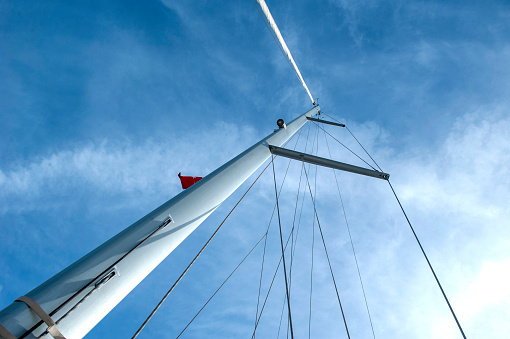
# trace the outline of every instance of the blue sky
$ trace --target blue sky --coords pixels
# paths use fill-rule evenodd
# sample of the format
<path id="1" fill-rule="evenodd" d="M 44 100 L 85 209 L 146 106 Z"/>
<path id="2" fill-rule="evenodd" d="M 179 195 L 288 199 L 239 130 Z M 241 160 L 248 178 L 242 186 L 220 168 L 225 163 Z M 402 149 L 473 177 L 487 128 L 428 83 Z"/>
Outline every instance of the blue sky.
<path id="1" fill-rule="evenodd" d="M 181 191 L 176 173 L 204 176 L 272 131 L 279 117 L 289 120 L 311 108 L 309 98 L 276 45 L 251 1 L 194 2 L 154 1 L 64 2 L 0 1 L 0 272 L 0 304 L 3 308 Z M 312 94 L 319 99 L 323 111 L 346 123 L 392 179 L 468 337 L 509 338 L 510 315 L 509 195 L 510 187 L 510 116 L 510 5 L 503 1 L 328 1 L 267 2 Z M 377 338 L 461 338 L 388 186 L 376 180 L 338 173 Z M 140 336 L 174 338 L 263 233 L 274 205 L 273 180 L 268 172 Z M 89 334 L 88 338 L 130 337 L 244 191 L 243 186 Z M 352 337 L 365 338 L 371 333 L 331 172 L 319 169 L 317 186 L 319 216 L 326 234 Z M 183 337 L 248 337 L 253 330 L 262 248 L 258 248 L 198 318 Z M 316 244 L 312 337 L 345 337 L 332 290 L 321 248 Z M 292 300 L 299 337 L 307 335 L 310 245 L 312 225 L 309 199 L 305 200 L 308 210 L 303 212 L 302 244 L 298 242 Z M 281 274 L 260 324 L 259 337 L 276 336 L 284 291 Z M 292 165 L 282 196 L 284 230 L 289 230 L 299 176 L 299 164 Z M 275 223 L 268 243 L 267 274 L 275 267 L 279 249 Z M 358 161 L 329 139 L 335 159 L 360 165 Z M 326 129 L 362 154 L 345 130 Z M 327 156 L 323 134 L 319 134 L 319 154 Z M 280 182 L 288 162 L 276 163 Z"/>

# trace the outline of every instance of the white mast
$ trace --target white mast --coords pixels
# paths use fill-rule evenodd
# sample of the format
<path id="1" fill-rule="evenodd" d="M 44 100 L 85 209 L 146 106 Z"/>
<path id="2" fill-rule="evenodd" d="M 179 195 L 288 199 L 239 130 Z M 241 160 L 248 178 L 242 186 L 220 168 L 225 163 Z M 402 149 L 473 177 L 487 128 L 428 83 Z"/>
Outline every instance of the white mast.
<path id="1" fill-rule="evenodd" d="M 179 194 L 30 292 L 26 295 L 37 303 L 31 310 L 24 301 L 15 302 L 0 312 L 0 324 L 17 338 L 34 338 L 46 333 L 43 338 L 50 338 L 53 336 L 46 332 L 52 319 L 56 324 L 56 328 L 67 338 L 82 338 L 105 316 L 162 261 L 262 164 L 271 156 L 269 145 L 281 146 L 307 122 L 307 118 L 319 113 L 320 107 L 316 106 L 284 127 L 277 130 L 219 168 L 188 189 Z M 41 319 L 46 317 L 36 310 L 38 304 L 51 318 L 44 323 Z"/>

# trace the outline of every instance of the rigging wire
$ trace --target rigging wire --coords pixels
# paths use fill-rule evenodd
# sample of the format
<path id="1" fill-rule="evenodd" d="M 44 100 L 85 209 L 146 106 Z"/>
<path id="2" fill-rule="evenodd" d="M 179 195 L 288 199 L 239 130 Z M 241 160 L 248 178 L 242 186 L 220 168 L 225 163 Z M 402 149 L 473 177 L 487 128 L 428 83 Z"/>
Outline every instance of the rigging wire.
<path id="1" fill-rule="evenodd" d="M 290 275 L 290 286 L 292 286 L 292 274 L 293 260 L 295 252 L 295 248 L 297 243 L 297 239 L 299 232 L 304 202 L 305 188 L 303 186 L 303 199 L 301 200 L 300 215 L 299 213 L 298 225 L 296 231 L 296 239 L 294 242 L 294 233 L 298 202 L 299 202 L 299 195 L 303 173 L 303 169 L 301 169 L 300 177 L 297 192 L 296 201 L 291 232 L 292 239 L 291 242 L 291 252 Z M 282 307 L 277 338 L 279 338 L 283 313 L 285 306 L 286 296 L 284 296 Z M 311 126 L 310 124 L 305 145 L 305 151 L 306 153 Z M 316 132 L 316 137 L 313 138 L 312 149 L 312 153 L 315 146 L 315 141 L 318 136 Z M 318 129 L 315 131 L 318 132 Z M 281 194 L 281 187 L 280 192 Z M 288 333 L 288 326 L 287 331 Z"/>
<path id="2" fill-rule="evenodd" d="M 282 260 L 282 259 L 281 255 L 278 264 L 274 273 L 263 303 L 260 314 L 258 318 L 257 323 L 254 330 L 252 335 L 252 339 L 253 339 L 264 310 L 271 291 Z M 301 208 L 300 217 L 298 222 L 298 226 L 297 231 L 299 231 L 300 222 L 301 220 L 301 216 L 304 200 L 304 196 L 303 196 Z M 286 241 L 285 247 L 285 251 L 287 247 L 291 237 L 290 233 Z M 304 186 L 304 190 L 305 192 L 305 188 Z M 284 302 L 285 304 L 285 300 L 284 298 Z M 292 228 L 291 233 L 293 230 Z M 305 148 L 306 150 L 306 145 Z"/>
<path id="3" fill-rule="evenodd" d="M 139 328 L 133 336 L 132 339 L 136 338 L 151 319 L 177 285 L 202 253 L 216 235 L 233 212 L 241 202 L 254 185 L 265 171 L 270 164 L 268 164 L 251 185 L 235 205 L 221 223 L 205 244 L 190 263 L 159 302 L 153 310 Z"/>
<path id="4" fill-rule="evenodd" d="M 168 291 L 158 303 L 133 336 L 132 339 L 136 338 L 151 319 L 177 285 L 202 253 L 212 240 L 219 231 L 230 216 L 251 189 L 269 166 L 273 160 L 271 158 L 271 162 L 267 164 L 265 168 L 261 172 L 250 186 L 239 200 L 234 206 L 221 223 L 205 244 L 190 263 Z M 295 134 L 285 143 L 285 145 L 289 143 L 293 138 Z M 299 135 L 296 143 L 299 139 Z"/>
<path id="5" fill-rule="evenodd" d="M 261 311 L 258 318 L 256 326 L 254 330 L 251 338 L 253 339 L 255 335 L 255 330 L 256 332 L 259 323 L 266 304 L 273 285 L 280 266 L 282 262 L 282 256 L 280 256 L 280 258 L 270 284 L 264 301 L 262 305 Z M 287 238 L 284 250 L 285 251 L 289 243 L 291 237 L 290 233 Z"/>
<path id="6" fill-rule="evenodd" d="M 267 235 L 267 233 L 265 233 L 252 248 L 248 253 L 236 267 L 224 281 L 213 294 L 206 302 L 196 314 L 185 327 L 176 338 L 177 339 L 180 337 L 196 318 L 206 306 L 219 291 L 230 278 L 248 257 L 253 251 Z"/>
<path id="7" fill-rule="evenodd" d="M 206 306 L 213 298 L 225 284 L 235 272 L 248 257 L 253 251 L 260 243 L 263 239 L 267 237 L 268 231 L 266 231 L 262 237 L 258 241 L 251 249 L 248 253 L 236 267 L 223 282 L 213 294 L 206 302 L 176 338 L 176 339 L 180 337 L 196 318 Z M 280 265 L 282 261 L 282 257 L 281 256 L 278 265 L 270 285 L 269 292 L 273 284 Z M 266 303 L 268 295 L 267 295 L 265 300 L 262 306 L 261 312 L 258 320 L 259 321 Z M 290 239 L 290 233 L 285 245 L 284 250 L 286 249 Z M 272 159 L 271 162 L 267 165 L 265 169 L 274 161 Z M 254 330 L 252 337 L 253 338 L 255 331 Z M 258 321 L 257 323 L 258 326 Z"/>
<path id="8" fill-rule="evenodd" d="M 312 231 L 312 236 L 311 255 L 311 259 L 310 280 L 310 288 L 309 309 L 308 330 L 308 338 L 310 339 L 311 337 L 311 326 L 312 306 L 312 301 L 313 281 L 314 252 L 315 232 L 315 218 L 313 218 Z"/>
<path id="9" fill-rule="evenodd" d="M 293 259 L 295 252 L 295 248 L 297 243 L 297 239 L 299 232 L 304 201 L 305 187 L 303 187 L 303 199 L 301 199 L 301 204 L 300 211 L 297 228 L 296 231 L 296 242 L 292 243 L 291 242 L 291 273 L 292 271 Z M 297 197 L 294 215 L 294 221 L 295 219 L 296 212 L 298 201 L 299 203 L 299 195 L 302 177 L 303 171 L 301 168 L 300 180 L 299 180 Z M 279 326 L 277 338 L 278 339 L 279 337 L 280 330 L 282 319 L 284 309 L 285 305 L 286 297 L 285 295 L 283 300 Z M 293 222 L 293 227 L 291 231 L 291 235 L 293 235 L 295 222 Z M 291 275 L 291 284 L 292 282 L 292 273 Z M 293 245 L 294 247 L 293 249 L 292 247 Z"/>
<path id="10" fill-rule="evenodd" d="M 346 124 L 346 128 L 359 145 L 365 152 L 379 169 L 382 173 L 383 171 L 376 161 L 375 161 L 365 148 L 354 135 L 348 127 Z M 340 123 L 338 120 L 322 112 L 325 115 L 339 123 Z"/>
<path id="11" fill-rule="evenodd" d="M 358 155 L 344 144 L 338 140 L 338 139 L 333 136 L 323 128 L 317 124 L 318 123 L 312 122 L 316 125 L 332 138 L 339 143 L 345 148 L 349 151 L 366 164 L 374 170 L 378 171 L 375 168 L 367 162 Z"/>
<path id="12" fill-rule="evenodd" d="M 206 306 L 219 291 L 230 278 L 246 259 L 260 243 L 263 239 L 267 239 L 267 236 L 271 222 L 270 221 L 268 228 L 264 234 L 252 248 L 248 253 L 230 274 L 206 302 L 180 333 L 176 338 L 176 339 L 180 337 L 196 318 Z M 257 178 L 255 182 L 250 186 L 250 190 L 254 184 L 271 164 L 273 163 L 274 159 L 272 158 L 271 160 Z M 287 240 L 286 247 L 291 236 Z M 262 308 L 264 308 L 265 305 L 265 301 Z M 291 138 L 286 143 L 290 142 Z M 282 185 L 285 180 L 285 175 Z M 260 313 L 262 314 L 262 309 Z M 253 337 L 255 333 L 254 330 Z M 280 264 L 279 262 L 278 268 Z M 275 274 L 276 277 L 276 271 Z M 274 282 L 274 276 L 273 279 Z M 247 191 L 245 194 L 246 195 Z"/>
<path id="13" fill-rule="evenodd" d="M 406 220 L 412 232 L 433 275 L 440 290 L 459 329 L 464 339 L 466 339 L 465 334 L 452 307 L 434 270 L 414 229 L 400 201 L 389 179 L 387 181 L 395 197 Z M 368 152 L 362 145 L 350 130 L 347 128 L 353 137 L 363 149 L 381 171 L 383 170 L 381 168 Z M 330 116 L 325 114 L 325 115 L 338 122 L 339 121 Z"/>
<path id="14" fill-rule="evenodd" d="M 317 156 L 318 152 L 319 129 L 316 129 L 316 135 L 314 139 L 314 143 L 312 145 L 312 155 L 314 152 L 314 144 L 315 146 L 315 156 L 316 154 Z M 297 244 L 297 235 L 296 238 L 296 242 L 294 245 L 294 250 L 291 245 L 291 268 L 290 272 L 291 284 L 292 287 L 292 273 L 293 261 L 295 250 L 295 248 Z M 315 191 L 316 193 L 317 175 L 317 166 L 315 166 L 315 182 L 314 180 Z M 301 167 L 301 171 L 300 182 L 303 173 L 303 169 Z M 303 196 L 303 200 L 304 202 L 305 190 L 305 186 L 304 188 Z M 309 167 L 309 171 L 311 169 L 310 168 L 311 164 Z M 297 206 L 297 200 L 296 202 L 296 208 Z M 298 188 L 298 193 L 299 191 L 299 186 Z M 312 247 L 313 249 L 313 245 L 312 243 Z"/>
<path id="15" fill-rule="evenodd" d="M 297 245 L 297 237 L 299 229 L 300 223 L 298 225 L 296 236 L 296 240 L 294 241 L 294 230 L 296 211 L 298 200 L 296 200 L 295 210 L 294 215 L 293 226 L 291 232 L 292 236 L 291 251 L 291 255 L 290 274 L 289 272 L 290 280 L 289 284 L 290 288 L 290 294 L 292 291 L 291 289 L 292 285 L 292 275 L 293 261 L 295 252 L 295 248 Z M 312 155 L 314 152 L 315 147 L 315 154 L 318 155 L 318 143 L 319 129 L 316 129 L 315 137 L 312 144 Z M 303 169 L 301 167 L 300 181 L 298 187 L 298 196 L 299 198 L 299 193 L 301 181 L 303 173 Z M 306 190 L 304 186 L 303 194 L 303 198 L 300 212 L 302 213 L 302 209 L 304 201 L 304 198 Z M 316 188 L 317 172 L 317 166 L 315 166 L 316 171 L 315 174 L 315 186 Z M 287 337 L 288 339 L 289 326 L 288 324 L 287 329 Z M 311 166 L 310 164 L 309 169 L 310 171 Z M 306 152 L 306 147 L 305 150 Z M 301 213 L 300 216 L 301 218 Z"/>
<path id="16" fill-rule="evenodd" d="M 341 302 L 338 290 L 334 276 L 332 268 L 324 238 L 322 230 L 318 216 L 316 208 L 315 201 L 313 197 L 309 181 L 307 173 L 306 168 L 304 170 L 310 195 L 313 203 L 315 217 L 316 217 L 321 237 L 324 247 L 331 275 L 335 289 L 340 308 L 342 315 L 346 331 L 348 338 L 350 339 L 350 336 L 345 316 Z M 304 162 L 302 162 L 303 168 L 304 166 Z"/>
<path id="17" fill-rule="evenodd" d="M 260 296 L 264 266 L 267 241 L 267 236 L 264 242 L 263 254 L 262 258 L 261 271 L 259 282 L 256 313 L 255 322 L 255 328 L 257 327 L 258 311 L 259 310 Z M 280 188 L 280 195 L 286 179 L 289 168 L 290 168 L 291 161 L 290 159 L 284 176 Z M 269 231 L 269 230 L 274 214 L 276 207 L 276 203 L 275 203 L 266 232 L 266 235 Z M 299 132 L 298 137 L 295 144 L 293 149 L 296 149 L 298 143 L 301 135 L 302 129 L 300 129 Z M 310 129 L 310 124 L 307 136 L 307 141 L 305 142 L 308 142 L 308 140 Z"/>
<path id="18" fill-rule="evenodd" d="M 293 249 L 291 245 L 291 272 L 292 270 L 292 265 L 293 257 L 295 252 L 295 248 L 297 243 L 297 235 L 299 231 L 299 229 L 303 207 L 304 201 L 304 196 L 306 191 L 306 187 L 303 187 L 303 197 L 301 205 L 300 212 L 296 234 L 296 243 L 293 243 Z M 303 169 L 301 167 L 300 178 L 298 188 L 298 193 L 295 208 L 293 222 L 293 229 L 294 229 L 296 213 L 297 203 L 298 205 L 299 191 L 301 186 L 301 182 L 303 173 Z M 316 140 L 318 143 L 318 128 L 316 131 L 316 136 L 312 144 L 312 153 L 313 155 L 313 150 L 316 144 Z M 305 150 L 304 150 L 306 153 L 307 145 L 305 145 Z M 310 168 L 311 164 L 309 167 Z"/>
<path id="19" fill-rule="evenodd" d="M 309 339 L 311 336 L 311 328 L 312 306 L 312 302 L 313 280 L 314 255 L 315 232 L 315 218 L 312 218 L 312 233 L 311 254 L 311 258 L 310 281 L 310 289 L 309 306 L 309 310 L 308 329 Z M 316 197 L 317 179 L 318 166 L 316 164 L 315 168 L 314 191 L 314 197 Z M 317 142 L 316 155 L 318 155 L 318 145 L 319 129 L 317 129 Z M 309 169 L 310 171 L 310 166 Z"/>
<path id="20" fill-rule="evenodd" d="M 401 209 L 414 236 L 423 254 L 432 273 L 437 283 L 446 302 L 464 339 L 466 339 L 464 332 L 450 303 L 434 270 L 428 258 L 410 221 L 397 195 L 394 189 L 389 180 L 388 179 L 388 183 Z"/>
<path id="21" fill-rule="evenodd" d="M 346 214 L 345 207 L 343 201 L 342 195 L 339 187 L 338 180 L 336 174 L 336 170 L 332 169 L 334 175 L 337 188 L 340 200 L 347 229 L 354 257 L 359 278 L 367 311 L 369 319 L 372 332 L 374 339 L 375 339 L 375 333 L 372 320 L 370 313 L 368 304 L 364 287 L 360 271 L 356 253 L 353 242 L 349 224 Z M 331 160 L 332 156 L 331 153 L 325 132 L 324 134 L 324 138 L 326 142 L 327 148 Z"/>
<path id="22" fill-rule="evenodd" d="M 283 302 L 282 307 L 280 318 L 278 330 L 277 335 L 277 339 L 279 339 L 279 338 L 281 327 L 283 315 L 283 313 L 285 306 L 286 297 L 285 297 Z"/>
<path id="23" fill-rule="evenodd" d="M 351 131 L 348 127 L 347 125 L 346 128 L 351 135 L 357 142 L 362 148 L 365 152 L 370 158 L 379 169 L 382 173 L 382 170 L 380 166 L 378 164 L 372 157 L 368 152 L 358 140 Z"/>
<path id="24" fill-rule="evenodd" d="M 275 194 L 277 209 L 278 221 L 279 223 L 280 239 L 282 254 L 285 281 L 286 289 L 287 300 L 288 312 L 289 324 L 290 322 L 291 338 L 293 339 L 294 337 L 293 331 L 292 320 L 290 301 L 289 288 L 287 279 L 286 268 L 286 264 L 285 260 L 282 230 L 281 223 L 280 213 L 279 209 L 278 192 L 277 187 L 275 170 L 274 163 L 274 158 L 273 156 L 271 161 L 272 165 L 274 182 Z"/>
<path id="25" fill-rule="evenodd" d="M 258 297 L 257 302 L 257 312 L 255 322 L 255 327 L 252 338 L 256 337 L 255 336 L 255 332 L 257 328 L 258 321 L 260 318 L 258 312 L 263 271 L 265 258 L 267 238 L 265 240 L 261 272 L 259 283 Z M 281 185 L 280 186 L 280 191 L 279 196 L 281 195 L 282 189 L 291 163 L 290 159 Z M 281 314 L 278 332 L 278 338 L 280 332 L 281 322 L 286 299 L 285 300 L 286 296 L 283 301 Z M 296 240 L 299 229 L 301 219 L 301 215 L 303 207 L 303 199 L 301 207 L 296 234 Z M 311 125 L 308 125 L 308 129 L 307 136 L 305 143 L 305 152 L 308 145 L 309 134 L 310 136 Z M 292 238 L 293 239 L 294 230 L 296 213 L 296 209 L 295 209 L 294 213 L 293 224 L 291 232 Z M 296 203 L 296 207 L 297 209 L 297 204 L 299 197 L 300 183 L 301 185 L 302 169 L 301 172 Z M 275 203 L 268 227 L 268 232 L 276 207 L 276 203 Z M 291 244 L 291 273 L 292 271 L 292 257 L 293 259 L 292 242 Z M 300 136 L 302 129 L 300 129 L 300 133 L 295 145 L 294 146 L 294 150 L 296 149 Z M 314 147 L 312 143 L 312 149 Z M 315 137 L 314 140 L 315 143 Z M 266 298 L 267 301 L 267 295 Z"/>

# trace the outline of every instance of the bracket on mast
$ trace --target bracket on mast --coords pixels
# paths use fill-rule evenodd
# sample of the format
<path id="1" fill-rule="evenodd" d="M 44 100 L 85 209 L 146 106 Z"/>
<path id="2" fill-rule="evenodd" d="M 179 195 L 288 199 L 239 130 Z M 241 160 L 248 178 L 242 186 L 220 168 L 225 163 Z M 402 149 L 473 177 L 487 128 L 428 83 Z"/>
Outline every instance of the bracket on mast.
<path id="1" fill-rule="evenodd" d="M 94 286 L 95 286 L 95 289 L 99 289 L 107 283 L 112 278 L 115 276 L 120 276 L 120 272 L 118 270 L 117 266 L 115 266 L 112 268 L 97 281 Z"/>
<path id="2" fill-rule="evenodd" d="M 48 327 L 46 331 L 55 339 L 65 339 L 61 332 L 59 331 L 55 322 L 42 308 L 36 301 L 31 298 L 27 296 L 22 296 L 15 300 L 17 302 L 21 302 L 25 303 L 27 307 L 33 311 L 39 318 L 45 322 Z"/>
<path id="3" fill-rule="evenodd" d="M 321 123 L 337 126 L 341 127 L 345 127 L 345 125 L 343 124 L 332 122 L 324 120 L 320 120 L 315 118 L 307 117 L 307 121 L 308 120 Z"/>
<path id="4" fill-rule="evenodd" d="M 282 156 L 288 158 L 313 164 L 349 172 L 377 178 L 385 180 L 388 180 L 390 175 L 386 173 L 381 172 L 336 161 L 299 152 L 275 146 L 269 144 L 269 149 L 272 154 Z"/>
<path id="5" fill-rule="evenodd" d="M 10 332 L 2 325 L 0 323 L 0 336 L 5 339 L 17 339 L 17 337 L 15 336 Z"/>

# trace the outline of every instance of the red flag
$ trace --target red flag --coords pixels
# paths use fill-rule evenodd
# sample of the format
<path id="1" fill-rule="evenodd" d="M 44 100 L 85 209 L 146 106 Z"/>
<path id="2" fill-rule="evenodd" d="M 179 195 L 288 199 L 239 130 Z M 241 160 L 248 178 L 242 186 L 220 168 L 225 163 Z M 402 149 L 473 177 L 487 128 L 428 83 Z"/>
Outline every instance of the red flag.
<path id="1" fill-rule="evenodd" d="M 203 178 L 201 177 L 183 176 L 182 176 L 180 172 L 178 175 L 181 181 L 182 188 L 185 189 L 189 188 L 191 186 Z"/>

